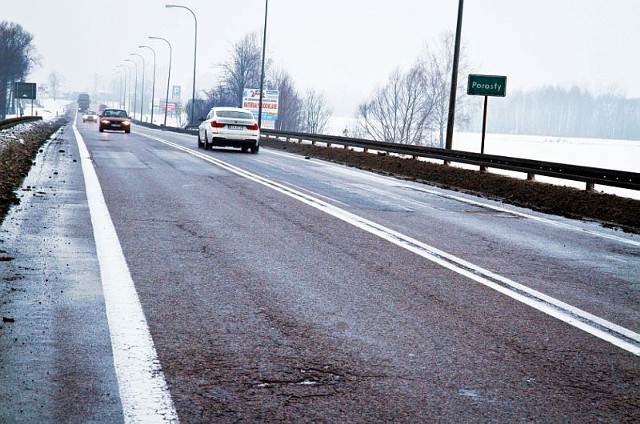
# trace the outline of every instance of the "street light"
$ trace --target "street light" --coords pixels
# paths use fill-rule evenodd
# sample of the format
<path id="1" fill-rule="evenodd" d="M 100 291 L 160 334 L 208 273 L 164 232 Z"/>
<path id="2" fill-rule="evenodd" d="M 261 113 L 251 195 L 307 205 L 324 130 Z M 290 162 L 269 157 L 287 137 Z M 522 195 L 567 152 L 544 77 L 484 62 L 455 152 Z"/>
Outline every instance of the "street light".
<path id="1" fill-rule="evenodd" d="M 118 104 L 121 109 L 123 108 L 123 103 L 122 103 L 124 84 L 125 75 L 123 70 L 115 67 L 114 72 L 117 76 L 118 87 L 117 94 Z"/>
<path id="2" fill-rule="evenodd" d="M 197 46 L 197 19 L 195 14 L 192 10 L 185 6 L 170 4 L 166 4 L 165 7 L 168 8 L 182 8 L 188 10 L 193 16 L 195 24 L 195 29 L 194 34 L 195 32 L 194 43 L 194 53 L 193 76 L 192 103 L 191 104 L 191 124 L 195 121 L 194 115 L 195 95 L 196 73 L 196 68 Z"/>
<path id="3" fill-rule="evenodd" d="M 452 149 L 452 141 L 454 126 L 457 83 L 460 48 L 460 42 L 462 25 L 463 7 L 464 0 L 459 0 L 456 32 L 453 62 L 452 70 L 451 87 L 448 116 L 446 142 L 446 149 Z"/>
<path id="4" fill-rule="evenodd" d="M 259 101 L 258 116 L 258 126 L 261 130 L 262 118 L 262 109 L 263 97 L 264 79 L 265 67 L 266 45 L 267 28 L 268 6 L 268 0 L 265 0 L 265 5 L 264 28 L 263 38 L 262 55 L 261 73 L 260 88 Z"/>
<path id="5" fill-rule="evenodd" d="M 149 36 L 149 39 L 157 39 L 166 42 L 169 47 L 169 67 L 167 79 L 166 97 L 165 102 L 164 123 L 165 128 L 167 124 L 167 118 L 168 104 L 170 84 L 171 71 L 172 59 L 172 47 L 170 43 L 167 39 L 161 37 Z"/>
<path id="6" fill-rule="evenodd" d="M 126 103 L 127 83 L 127 73 L 128 68 L 121 64 L 116 67 L 116 68 L 120 68 L 123 72 L 124 80 L 124 87 L 122 99 L 120 103 L 121 108 L 122 108 L 126 107 Z"/>
<path id="7" fill-rule="evenodd" d="M 131 102 L 129 98 L 129 105 L 128 109 L 129 111 L 133 110 L 133 116 L 135 120 L 136 98 L 137 100 L 137 75 L 138 73 L 137 62 L 131 59 L 125 59 L 125 62 L 129 62 L 134 64 L 135 66 L 135 75 L 134 92 L 133 101 L 134 105 L 132 110 L 131 106 Z"/>
<path id="8" fill-rule="evenodd" d="M 144 68 L 145 70 L 145 61 L 143 56 L 137 53 L 130 53 L 131 56 L 136 56 L 141 58 L 142 62 L 142 74 L 141 81 L 142 79 L 141 96 L 141 102 L 140 117 L 140 121 L 143 121 L 144 99 L 144 91 L 145 73 Z"/>
<path id="9" fill-rule="evenodd" d="M 152 125 L 153 123 L 153 117 L 155 96 L 156 74 L 156 53 L 154 49 L 148 46 L 144 45 L 140 45 L 139 48 L 146 48 L 152 51 L 153 53 L 153 67 L 152 88 L 152 93 L 151 112 L 151 116 L 150 121 Z"/>

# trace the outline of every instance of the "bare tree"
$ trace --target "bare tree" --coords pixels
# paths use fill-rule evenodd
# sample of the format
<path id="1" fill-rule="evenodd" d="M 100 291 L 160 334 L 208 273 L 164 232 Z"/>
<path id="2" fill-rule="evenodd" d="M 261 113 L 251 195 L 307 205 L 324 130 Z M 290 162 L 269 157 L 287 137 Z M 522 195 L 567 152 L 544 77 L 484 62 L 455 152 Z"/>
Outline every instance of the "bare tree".
<path id="1" fill-rule="evenodd" d="M 222 78 L 222 83 L 231 94 L 234 101 L 233 106 L 242 106 L 243 92 L 245 88 L 256 88 L 260 86 L 261 68 L 262 54 L 261 47 L 258 42 L 258 37 L 255 32 L 246 35 L 232 46 L 230 59 L 221 65 L 223 73 Z"/>
<path id="2" fill-rule="evenodd" d="M 7 110 L 7 90 L 13 82 L 23 80 L 29 73 L 33 66 L 38 65 L 38 60 L 35 53 L 35 48 L 32 43 L 34 37 L 27 32 L 19 24 L 3 21 L 0 24 L 0 117 L 5 117 Z"/>
<path id="3" fill-rule="evenodd" d="M 417 64 L 406 73 L 396 69 L 391 75 L 387 85 L 377 91 L 369 102 L 360 105 L 357 112 L 359 129 L 364 135 L 380 141 L 395 142 L 406 144 L 422 144 L 424 133 L 428 130 L 434 103 L 426 84 L 425 68 L 421 64 Z"/>
<path id="4" fill-rule="evenodd" d="M 224 84 L 221 83 L 216 87 L 204 92 L 207 98 L 205 105 L 205 108 L 207 112 L 213 107 L 222 106 L 230 106 L 235 105 L 236 99 L 235 94 L 230 91 Z"/>
<path id="5" fill-rule="evenodd" d="M 453 52 L 454 35 L 445 32 L 434 46 L 427 45 L 425 53 L 412 68 L 405 72 L 397 70 L 392 73 L 386 85 L 375 92 L 371 100 L 360 105 L 357 112 L 359 131 L 366 136 L 383 141 L 417 145 L 430 144 L 433 130 L 439 133 L 439 145 L 444 148 L 444 135 L 447 124 Z M 462 125 L 469 120 L 466 110 L 468 99 L 466 95 L 466 78 L 459 78 L 458 97 L 456 107 L 458 124 Z M 461 54 L 460 71 L 464 75 L 468 70 L 467 62 Z"/>
<path id="6" fill-rule="evenodd" d="M 63 81 L 63 77 L 57 72 L 53 71 L 49 74 L 48 79 L 50 92 L 54 100 L 56 100 L 58 93 L 58 92 Z"/>
<path id="7" fill-rule="evenodd" d="M 277 88 L 279 92 L 278 109 L 278 117 L 275 126 L 276 130 L 285 131 L 300 131 L 302 126 L 302 117 L 303 101 L 300 96 L 290 75 L 285 70 L 279 70 L 269 79 L 272 86 Z"/>
<path id="8" fill-rule="evenodd" d="M 323 95 L 318 93 L 313 89 L 308 91 L 303 101 L 302 118 L 302 130 L 308 133 L 315 134 L 320 134 L 325 131 L 329 118 L 331 117 L 332 111 L 328 105 Z"/>
<path id="9" fill-rule="evenodd" d="M 439 147 L 444 148 L 445 144 L 445 134 L 447 126 L 449 106 L 455 37 L 452 32 L 444 32 L 435 45 L 426 45 L 422 61 L 425 71 L 426 84 L 433 102 L 433 111 L 431 122 L 434 130 L 438 133 L 439 141 Z M 458 80 L 456 104 L 456 125 L 462 126 L 468 123 L 470 119 L 467 109 L 470 100 L 466 93 L 467 75 L 470 70 L 463 47 L 460 54 L 458 72 L 460 76 Z"/>

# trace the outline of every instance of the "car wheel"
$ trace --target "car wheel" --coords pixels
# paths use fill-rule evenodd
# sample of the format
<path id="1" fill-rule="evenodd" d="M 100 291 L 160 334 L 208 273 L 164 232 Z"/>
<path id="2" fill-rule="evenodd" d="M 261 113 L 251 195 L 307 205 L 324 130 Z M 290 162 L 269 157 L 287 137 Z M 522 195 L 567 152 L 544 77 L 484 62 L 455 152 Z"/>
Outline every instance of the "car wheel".
<path id="1" fill-rule="evenodd" d="M 204 149 L 207 150 L 211 150 L 211 145 L 208 141 L 206 133 L 205 132 L 204 139 Z"/>
<path id="2" fill-rule="evenodd" d="M 259 145 L 255 145 L 257 146 L 252 146 L 251 149 L 251 153 L 254 154 L 258 153 L 259 151 Z"/>
<path id="3" fill-rule="evenodd" d="M 99 128 L 99 132 L 104 132 L 104 129 L 100 126 Z"/>
<path id="4" fill-rule="evenodd" d="M 127 134 L 131 133 L 130 132 L 130 130 L 125 130 L 124 132 Z"/>
<path id="5" fill-rule="evenodd" d="M 203 144 L 202 140 L 200 136 L 200 132 L 198 130 L 197 139 L 197 147 L 199 148 L 203 148 Z"/>
<path id="6" fill-rule="evenodd" d="M 245 146 L 242 146 L 241 149 L 242 152 L 245 153 L 249 151 L 249 148 Z"/>

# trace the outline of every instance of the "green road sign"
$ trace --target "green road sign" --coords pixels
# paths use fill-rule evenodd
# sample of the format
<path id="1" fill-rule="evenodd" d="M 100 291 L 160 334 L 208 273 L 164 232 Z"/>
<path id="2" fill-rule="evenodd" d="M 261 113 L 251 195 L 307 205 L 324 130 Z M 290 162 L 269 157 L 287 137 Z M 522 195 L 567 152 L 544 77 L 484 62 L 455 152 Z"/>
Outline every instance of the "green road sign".
<path id="1" fill-rule="evenodd" d="M 468 77 L 468 88 L 467 95 L 496 96 L 504 97 L 506 94 L 506 76 L 484 75 L 470 74 Z"/>
<path id="2" fill-rule="evenodd" d="M 36 99 L 36 83 L 17 82 L 15 83 L 14 98 L 17 99 Z"/>

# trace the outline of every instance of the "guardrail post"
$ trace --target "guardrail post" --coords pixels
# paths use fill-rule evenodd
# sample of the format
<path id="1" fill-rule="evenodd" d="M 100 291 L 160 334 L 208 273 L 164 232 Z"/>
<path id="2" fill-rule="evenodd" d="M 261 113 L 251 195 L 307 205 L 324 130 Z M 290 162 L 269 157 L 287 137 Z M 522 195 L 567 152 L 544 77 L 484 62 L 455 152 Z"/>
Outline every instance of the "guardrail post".
<path id="1" fill-rule="evenodd" d="M 586 185 L 586 191 L 590 192 L 595 190 L 595 184 L 592 182 L 587 182 Z"/>
<path id="2" fill-rule="evenodd" d="M 530 181 L 535 181 L 535 174 L 529 173 L 527 173 L 527 180 Z"/>

